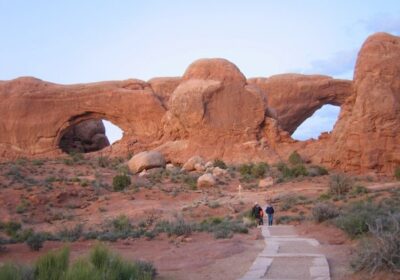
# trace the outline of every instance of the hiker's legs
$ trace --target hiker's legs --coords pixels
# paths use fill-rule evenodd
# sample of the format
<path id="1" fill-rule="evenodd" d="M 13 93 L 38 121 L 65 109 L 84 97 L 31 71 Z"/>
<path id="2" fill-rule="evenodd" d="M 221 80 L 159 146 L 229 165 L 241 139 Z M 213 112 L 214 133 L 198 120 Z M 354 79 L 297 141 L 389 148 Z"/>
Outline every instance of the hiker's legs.
<path id="1" fill-rule="evenodd" d="M 273 214 L 269 214 L 268 217 L 268 225 L 271 226 L 272 226 L 273 222 Z"/>

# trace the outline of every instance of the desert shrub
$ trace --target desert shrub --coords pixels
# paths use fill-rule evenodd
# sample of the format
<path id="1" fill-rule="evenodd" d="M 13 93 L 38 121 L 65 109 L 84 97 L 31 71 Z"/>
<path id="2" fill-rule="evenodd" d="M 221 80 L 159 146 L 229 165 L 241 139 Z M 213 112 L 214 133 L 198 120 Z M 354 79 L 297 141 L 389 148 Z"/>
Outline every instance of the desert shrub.
<path id="1" fill-rule="evenodd" d="M 132 226 L 130 222 L 128 217 L 125 215 L 119 215 L 118 217 L 112 220 L 113 229 L 118 232 L 123 233 L 128 233 L 132 228 Z"/>
<path id="2" fill-rule="evenodd" d="M 21 228 L 21 224 L 17 222 L 11 221 L 9 221 L 5 223 L 4 222 L 3 226 L 5 233 L 9 236 L 14 237 L 18 234 L 17 233 Z"/>
<path id="3" fill-rule="evenodd" d="M 78 224 L 74 226 L 76 227 L 70 228 L 64 228 L 55 234 L 58 240 L 72 242 L 77 240 L 82 236 L 83 230 L 83 226 L 82 224 Z"/>
<path id="4" fill-rule="evenodd" d="M 399 166 L 395 168 L 395 173 L 394 171 L 395 177 L 396 179 L 400 181 L 400 166 Z"/>
<path id="5" fill-rule="evenodd" d="M 297 151 L 295 151 L 291 153 L 288 159 L 288 160 L 290 164 L 295 165 L 303 164 L 303 160 L 300 155 Z"/>
<path id="6" fill-rule="evenodd" d="M 99 271 L 95 270 L 93 265 L 88 261 L 84 259 L 80 259 L 71 265 L 66 274 L 65 279 L 66 280 L 94 280 L 101 279 L 101 275 Z"/>
<path id="7" fill-rule="evenodd" d="M 239 166 L 239 173 L 240 173 L 242 177 L 250 179 L 255 178 L 262 178 L 266 173 L 269 167 L 267 163 L 263 162 L 262 162 L 254 164 L 252 163 L 247 164 L 243 164 Z"/>
<path id="8" fill-rule="evenodd" d="M 22 181 L 24 178 L 24 176 L 22 175 L 20 167 L 16 165 L 12 165 L 9 170 L 6 174 L 9 178 L 13 178 L 11 179 L 18 181 Z"/>
<path id="9" fill-rule="evenodd" d="M 253 164 L 241 164 L 239 167 L 239 172 L 242 176 L 251 175 L 252 165 Z"/>
<path id="10" fill-rule="evenodd" d="M 370 224 L 378 217 L 383 214 L 383 210 L 377 205 L 373 204 L 369 202 L 357 202 L 351 204 L 347 207 L 341 213 L 336 220 L 336 225 L 347 233 L 351 238 L 357 237 L 369 231 L 368 224 Z"/>
<path id="11" fill-rule="evenodd" d="M 388 270 L 392 272 L 400 272 L 400 213 L 395 214 L 390 214 L 386 216 L 386 219 L 379 218 L 367 226 L 369 226 L 370 237 L 361 240 L 356 251 L 356 255 L 351 262 L 352 267 L 357 271 L 364 270 L 369 272 L 372 274 L 377 271 L 382 270 Z"/>
<path id="12" fill-rule="evenodd" d="M 292 170 L 288 167 L 286 163 L 282 162 L 278 162 L 276 166 L 278 170 L 279 171 L 280 171 L 282 176 L 285 180 L 287 178 L 291 178 L 293 177 Z"/>
<path id="13" fill-rule="evenodd" d="M 300 165 L 297 165 L 292 168 L 291 169 L 291 173 L 293 177 L 306 176 L 308 176 L 308 171 L 306 167 L 302 164 L 298 164 Z"/>
<path id="14" fill-rule="evenodd" d="M 131 184 L 131 180 L 130 176 L 129 176 L 125 174 L 119 174 L 121 175 L 116 175 L 113 179 L 113 183 L 112 183 L 114 192 L 115 191 L 119 191 L 123 190 Z"/>
<path id="15" fill-rule="evenodd" d="M 29 248 L 33 251 L 39 251 L 43 246 L 44 240 L 45 242 L 45 237 L 43 234 L 39 233 L 32 233 L 26 240 L 26 242 Z"/>
<path id="16" fill-rule="evenodd" d="M 241 219 L 235 220 L 228 218 L 212 217 L 205 220 L 198 224 L 196 230 L 209 232 L 214 234 L 214 237 L 218 239 L 221 238 L 231 238 L 234 233 L 248 233 L 248 228 L 254 225 L 251 223 L 246 223 Z"/>
<path id="17" fill-rule="evenodd" d="M 35 159 L 31 161 L 32 165 L 37 166 L 42 166 L 44 164 L 44 160 L 40 159 Z"/>
<path id="18" fill-rule="evenodd" d="M 103 156 L 101 156 L 97 158 L 97 163 L 99 167 L 105 168 L 110 166 L 111 162 L 109 158 L 110 157 Z"/>
<path id="19" fill-rule="evenodd" d="M 35 264 L 35 279 L 40 280 L 47 280 L 62 279 L 65 275 L 68 267 L 69 257 L 69 248 L 65 247 L 61 250 L 57 251 L 52 251 L 40 257 Z"/>
<path id="20" fill-rule="evenodd" d="M 357 195 L 360 194 L 364 194 L 368 193 L 368 189 L 366 187 L 359 185 L 354 186 L 351 190 L 351 194 Z"/>
<path id="21" fill-rule="evenodd" d="M 328 170 L 325 168 L 321 166 L 316 165 L 312 165 L 307 169 L 308 173 L 308 176 L 312 176 L 313 177 L 317 176 L 321 176 L 329 174 Z"/>
<path id="22" fill-rule="evenodd" d="M 279 224 L 288 224 L 292 222 L 300 222 L 306 219 L 304 215 L 284 215 L 282 216 L 278 216 L 276 219 L 276 223 Z"/>
<path id="23" fill-rule="evenodd" d="M 117 255 L 115 255 L 111 252 L 104 245 L 98 244 L 91 250 L 90 254 L 89 259 L 94 268 L 99 272 L 103 279 L 117 279 L 121 280 L 140 279 L 146 280 L 147 279 L 152 279 L 156 276 L 156 271 L 154 267 L 151 263 L 145 262 L 129 263 L 123 260 Z"/>
<path id="24" fill-rule="evenodd" d="M 169 235 L 184 236 L 188 236 L 192 234 L 193 228 L 191 224 L 180 218 L 175 221 L 170 223 L 169 227 L 168 228 L 167 232 Z"/>
<path id="25" fill-rule="evenodd" d="M 336 217 L 339 215 L 339 211 L 336 207 L 336 206 L 330 203 L 317 203 L 312 210 L 312 216 L 315 221 L 319 223 Z"/>
<path id="26" fill-rule="evenodd" d="M 264 162 L 261 162 L 254 164 L 252 167 L 251 173 L 254 177 L 259 178 L 260 178 L 264 177 L 266 173 L 269 168 L 268 164 Z"/>
<path id="27" fill-rule="evenodd" d="M 5 263 L 4 265 L 0 266 L 0 279 L 3 280 L 34 280 L 34 275 L 33 271 L 30 267 L 24 266 L 19 265 L 11 263 Z"/>
<path id="28" fill-rule="evenodd" d="M 351 188 L 352 183 L 350 178 L 343 174 L 333 174 L 335 175 L 331 175 L 329 183 L 329 189 L 330 193 L 337 196 L 341 196 L 347 193 Z"/>
<path id="29" fill-rule="evenodd" d="M 190 174 L 183 174 L 182 177 L 183 182 L 192 190 L 198 189 L 197 188 L 197 182 L 198 176 Z"/>
<path id="30" fill-rule="evenodd" d="M 298 197 L 294 195 L 289 195 L 282 198 L 282 202 L 281 207 L 280 207 L 282 211 L 286 211 L 288 210 L 298 203 Z"/>
<path id="31" fill-rule="evenodd" d="M 223 169 L 227 169 L 227 166 L 225 162 L 219 159 L 215 159 L 213 163 L 214 168 L 215 167 L 218 167 Z"/>

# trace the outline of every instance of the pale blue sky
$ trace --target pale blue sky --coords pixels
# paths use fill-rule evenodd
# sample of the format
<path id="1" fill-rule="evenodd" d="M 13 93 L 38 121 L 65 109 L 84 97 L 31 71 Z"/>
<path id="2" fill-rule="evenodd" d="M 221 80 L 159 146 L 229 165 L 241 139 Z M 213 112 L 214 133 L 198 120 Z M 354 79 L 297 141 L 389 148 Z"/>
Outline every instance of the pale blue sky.
<path id="1" fill-rule="evenodd" d="M 224 57 L 235 63 L 247 77 L 266 76 L 287 72 L 318 73 L 344 78 L 351 78 L 357 52 L 367 36 L 375 31 L 384 31 L 399 35 L 400 29 L 400 1 L 343 0 L 329 1 L 319 0 L 285 1 L 251 0 L 246 1 L 224 0 L 180 1 L 169 0 L 117 1 L 95 0 L 44 1 L 0 0 L 0 80 L 7 80 L 22 76 L 34 76 L 44 80 L 65 84 L 131 78 L 148 79 L 155 76 L 180 76 L 192 61 L 204 57 Z"/>

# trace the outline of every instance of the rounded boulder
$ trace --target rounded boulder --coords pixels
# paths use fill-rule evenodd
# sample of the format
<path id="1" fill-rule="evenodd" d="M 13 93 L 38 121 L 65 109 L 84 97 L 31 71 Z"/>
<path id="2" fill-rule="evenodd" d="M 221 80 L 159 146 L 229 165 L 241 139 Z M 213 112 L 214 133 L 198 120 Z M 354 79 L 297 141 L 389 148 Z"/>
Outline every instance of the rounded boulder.
<path id="1" fill-rule="evenodd" d="M 165 167 L 166 163 L 164 156 L 159 152 L 157 151 L 145 151 L 133 156 L 129 161 L 128 164 L 129 169 L 134 173 L 138 173 L 144 170 L 161 167 Z"/>

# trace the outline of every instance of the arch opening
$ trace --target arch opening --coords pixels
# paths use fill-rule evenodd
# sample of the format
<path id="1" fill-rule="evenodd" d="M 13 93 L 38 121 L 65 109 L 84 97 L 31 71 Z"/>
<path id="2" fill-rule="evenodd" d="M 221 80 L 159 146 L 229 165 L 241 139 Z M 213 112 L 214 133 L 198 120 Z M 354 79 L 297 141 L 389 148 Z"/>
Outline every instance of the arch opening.
<path id="1" fill-rule="evenodd" d="M 87 153 L 101 150 L 115 143 L 123 137 L 123 130 L 108 120 L 97 118 L 90 118 L 77 123 L 72 124 L 64 130 L 58 144 L 59 148 L 66 153 L 70 153 L 74 152 L 81 153 Z"/>
<path id="2" fill-rule="evenodd" d="M 340 113 L 340 106 L 330 105 L 331 104 L 326 104 L 319 109 L 314 112 L 312 116 L 308 118 L 299 126 L 297 128 L 292 135 L 292 139 L 303 141 L 311 139 L 318 139 L 321 133 L 328 132 L 332 131 L 336 123 Z"/>

